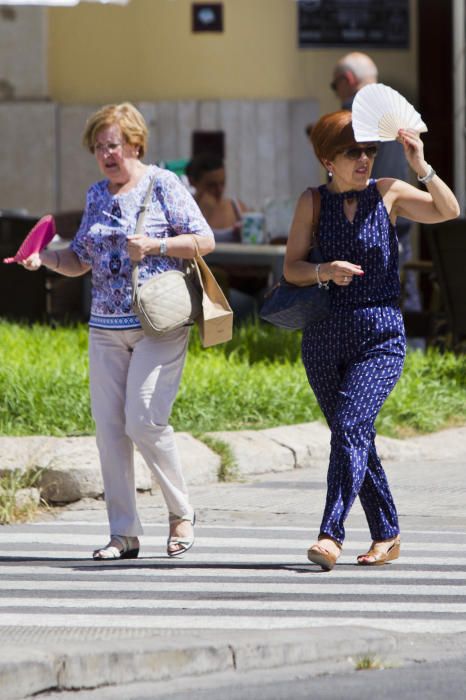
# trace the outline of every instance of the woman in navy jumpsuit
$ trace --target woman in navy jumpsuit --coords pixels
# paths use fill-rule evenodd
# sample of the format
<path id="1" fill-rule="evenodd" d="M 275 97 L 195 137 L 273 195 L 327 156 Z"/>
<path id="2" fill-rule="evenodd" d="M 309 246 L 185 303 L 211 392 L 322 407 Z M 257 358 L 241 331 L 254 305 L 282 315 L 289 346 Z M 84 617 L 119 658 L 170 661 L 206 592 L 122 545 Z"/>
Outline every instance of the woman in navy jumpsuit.
<path id="1" fill-rule="evenodd" d="M 452 192 L 424 160 L 422 141 L 415 132 L 400 130 L 399 135 L 409 164 L 428 190 L 424 192 L 404 182 L 388 178 L 371 180 L 370 175 L 377 148 L 376 144 L 356 144 L 352 128 L 350 112 L 345 110 L 323 116 L 314 127 L 311 138 L 317 156 L 330 175 L 330 182 L 320 187 L 321 204 L 318 239 L 324 262 L 319 265 L 308 262 L 312 223 L 312 195 L 309 190 L 303 193 L 297 205 L 289 237 L 285 262 L 285 276 L 288 281 L 300 285 L 330 283 L 331 313 L 326 319 L 307 328 L 303 333 L 302 356 L 308 379 L 331 430 L 331 449 L 327 483 L 327 495 L 318 541 L 308 551 L 308 559 L 326 570 L 331 570 L 340 554 L 345 535 L 344 522 L 356 497 L 360 498 L 368 522 L 372 543 L 367 553 L 358 557 L 358 563 L 365 565 L 381 564 L 399 557 L 400 541 L 397 512 L 384 471 L 376 451 L 374 422 L 385 400 L 395 385 L 402 371 L 406 345 L 403 321 L 399 307 L 398 244 L 395 225 L 397 215 L 424 223 L 435 223 L 459 216 L 459 206 Z"/>

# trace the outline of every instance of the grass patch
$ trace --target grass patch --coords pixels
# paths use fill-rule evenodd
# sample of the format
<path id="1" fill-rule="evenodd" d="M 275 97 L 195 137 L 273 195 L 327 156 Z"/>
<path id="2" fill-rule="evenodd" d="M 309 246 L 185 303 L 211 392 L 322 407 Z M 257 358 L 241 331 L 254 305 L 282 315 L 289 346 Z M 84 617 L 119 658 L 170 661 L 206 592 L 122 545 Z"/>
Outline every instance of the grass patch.
<path id="1" fill-rule="evenodd" d="M 26 472 L 22 472 L 19 470 L 13 470 L 0 477 L 0 525 L 10 524 L 16 522 L 29 521 L 36 513 L 39 507 L 36 501 L 28 497 L 19 499 L 20 493 L 23 489 L 28 489 L 36 487 L 40 476 L 40 470 L 33 470 Z"/>
<path id="2" fill-rule="evenodd" d="M 219 481 L 227 482 L 232 481 L 237 481 L 239 478 L 239 470 L 234 458 L 233 452 L 228 444 L 221 440 L 207 435 L 202 435 L 198 438 L 209 447 L 213 451 L 220 456 L 221 461 L 217 476 Z"/>
<path id="3" fill-rule="evenodd" d="M 0 343 L 2 347 L 2 361 L 0 369 L 0 433 L 4 435 L 80 435 L 93 433 L 94 427 L 90 415 L 88 388 L 87 331 L 86 326 L 56 328 L 39 325 L 29 326 L 2 322 L 0 326 Z"/>
<path id="4" fill-rule="evenodd" d="M 361 657 L 356 661 L 355 666 L 355 670 L 359 671 L 362 670 L 379 670 L 384 668 L 380 660 L 375 657 L 368 655 Z"/>
<path id="5" fill-rule="evenodd" d="M 300 357 L 301 334 L 279 330 L 267 324 L 253 323 L 237 329 L 231 343 L 208 349 L 201 348 L 196 328 L 192 333 L 189 352 L 181 385 L 171 418 L 174 428 L 199 436 L 207 432 L 226 430 L 259 429 L 324 419 L 308 384 Z M 0 340 L 3 350 L 0 371 L 0 435 L 81 435 L 94 433 L 94 426 L 90 413 L 88 385 L 87 330 L 85 326 L 51 328 L 40 325 L 31 326 L 0 322 Z M 426 353 L 415 352 L 408 354 L 402 377 L 382 409 L 376 425 L 379 433 L 397 437 L 432 431 L 466 422 L 466 356 L 432 350 Z M 222 447 L 218 447 L 225 462 L 225 479 L 233 467 Z"/>

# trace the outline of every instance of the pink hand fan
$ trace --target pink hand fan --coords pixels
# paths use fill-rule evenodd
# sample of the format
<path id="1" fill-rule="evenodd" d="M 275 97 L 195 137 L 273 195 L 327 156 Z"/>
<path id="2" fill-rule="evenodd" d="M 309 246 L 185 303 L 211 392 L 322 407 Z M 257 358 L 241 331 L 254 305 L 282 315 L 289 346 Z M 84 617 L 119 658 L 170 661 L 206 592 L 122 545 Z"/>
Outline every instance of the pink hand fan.
<path id="1" fill-rule="evenodd" d="M 27 235 L 14 257 L 4 258 L 3 263 L 22 262 L 34 253 L 39 252 L 45 248 L 55 235 L 55 222 L 52 215 L 46 215 L 39 220 Z"/>

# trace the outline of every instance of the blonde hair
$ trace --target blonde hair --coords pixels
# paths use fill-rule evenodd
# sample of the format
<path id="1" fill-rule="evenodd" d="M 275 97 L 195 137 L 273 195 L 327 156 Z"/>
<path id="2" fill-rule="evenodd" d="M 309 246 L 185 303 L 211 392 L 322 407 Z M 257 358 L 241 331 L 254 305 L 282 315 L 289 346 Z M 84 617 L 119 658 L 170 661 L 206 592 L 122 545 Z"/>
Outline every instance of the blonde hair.
<path id="1" fill-rule="evenodd" d="M 102 129 L 117 124 L 120 128 L 126 142 L 131 145 L 139 147 L 138 158 L 141 159 L 147 150 L 148 132 L 147 126 L 143 116 L 130 102 L 125 102 L 120 104 L 105 105 L 89 117 L 86 124 L 83 136 L 83 145 L 92 153 L 94 153 L 97 133 Z"/>

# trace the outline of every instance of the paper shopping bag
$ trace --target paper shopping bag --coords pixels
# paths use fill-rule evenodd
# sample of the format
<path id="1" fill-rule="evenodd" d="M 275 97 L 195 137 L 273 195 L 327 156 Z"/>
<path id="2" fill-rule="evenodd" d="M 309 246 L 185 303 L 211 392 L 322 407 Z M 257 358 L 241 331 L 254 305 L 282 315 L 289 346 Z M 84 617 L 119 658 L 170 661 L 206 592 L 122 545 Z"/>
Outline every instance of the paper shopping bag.
<path id="1" fill-rule="evenodd" d="M 231 340 L 233 332 L 233 312 L 226 298 L 206 262 L 200 256 L 196 256 L 195 260 L 198 270 L 199 279 L 202 290 L 202 311 L 196 320 L 199 330 L 201 341 L 203 347 L 210 347 Z"/>

